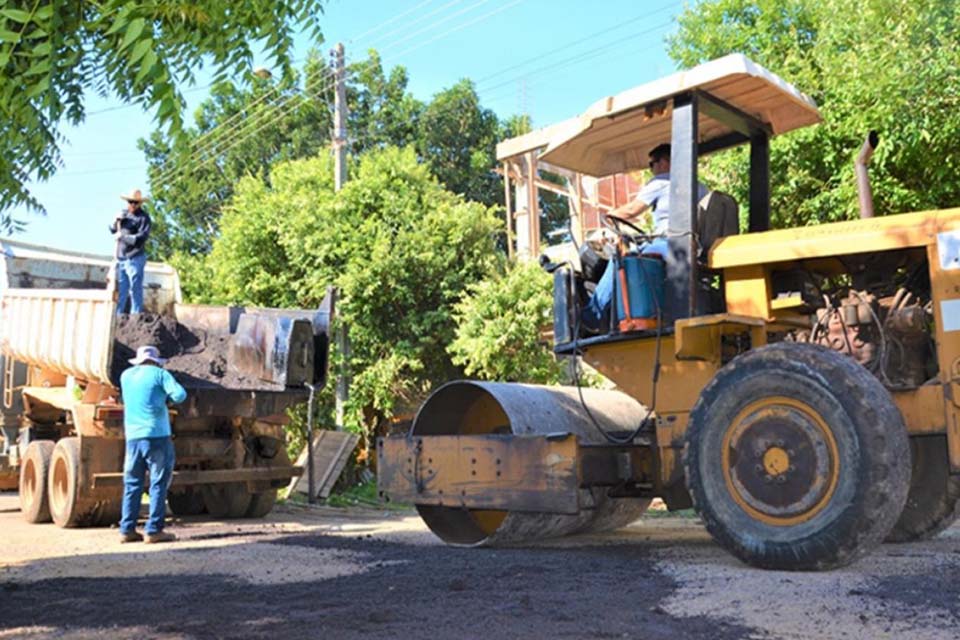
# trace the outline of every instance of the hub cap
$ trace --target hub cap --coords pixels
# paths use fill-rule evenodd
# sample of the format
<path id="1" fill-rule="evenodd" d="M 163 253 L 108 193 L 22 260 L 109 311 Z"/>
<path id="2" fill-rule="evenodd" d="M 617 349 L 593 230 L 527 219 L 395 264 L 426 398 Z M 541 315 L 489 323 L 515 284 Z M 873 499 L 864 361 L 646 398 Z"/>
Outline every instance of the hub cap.
<path id="1" fill-rule="evenodd" d="M 722 460 L 724 477 L 728 490 L 736 502 L 753 518 L 775 526 L 790 526 L 809 520 L 827 505 L 835 490 L 839 473 L 839 459 L 836 442 L 830 429 L 818 412 L 803 402 L 787 397 L 771 397 L 761 399 L 747 405 L 730 424 L 724 436 Z"/>

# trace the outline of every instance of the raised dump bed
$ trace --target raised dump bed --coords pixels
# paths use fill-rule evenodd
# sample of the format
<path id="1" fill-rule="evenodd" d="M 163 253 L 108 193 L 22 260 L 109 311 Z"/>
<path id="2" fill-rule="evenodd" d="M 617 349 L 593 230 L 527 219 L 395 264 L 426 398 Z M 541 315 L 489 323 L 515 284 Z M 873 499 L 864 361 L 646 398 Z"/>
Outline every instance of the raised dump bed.
<path id="1" fill-rule="evenodd" d="M 145 280 L 145 314 L 118 316 L 110 259 L 2 240 L 0 295 L 0 347 L 4 360 L 0 481 L 10 487 L 17 471 L 23 515 L 32 522 L 52 520 L 63 527 L 116 522 L 122 488 L 123 432 L 119 377 L 138 346 L 152 343 L 169 359 L 167 367 L 188 391 L 188 399 L 172 413 L 177 462 L 169 502 L 174 514 L 188 515 L 208 512 L 219 517 L 263 516 L 273 507 L 277 490 L 301 472 L 288 461 L 285 451 L 285 409 L 306 399 L 309 385 L 321 385 L 325 379 L 332 299 L 329 295 L 318 310 L 287 310 L 182 304 L 177 272 L 167 265 L 148 263 Z"/>

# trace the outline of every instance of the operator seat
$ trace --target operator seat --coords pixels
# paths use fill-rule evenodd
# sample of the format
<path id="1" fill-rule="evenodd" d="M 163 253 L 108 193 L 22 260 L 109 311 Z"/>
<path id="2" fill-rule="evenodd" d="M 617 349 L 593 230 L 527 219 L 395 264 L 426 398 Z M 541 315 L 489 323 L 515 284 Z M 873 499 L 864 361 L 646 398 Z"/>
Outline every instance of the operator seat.
<path id="1" fill-rule="evenodd" d="M 719 279 L 721 272 L 708 269 L 709 250 L 718 239 L 739 233 L 739 207 L 735 199 L 725 192 L 711 191 L 699 202 L 697 232 L 698 247 L 697 258 L 699 269 L 699 287 L 700 293 L 697 297 L 697 312 L 701 315 L 724 312 L 723 286 Z"/>
<path id="2" fill-rule="evenodd" d="M 701 266 L 706 267 L 709 251 L 715 241 L 723 237 L 739 234 L 739 206 L 732 196 L 722 191 L 710 191 L 700 202 L 698 208 L 698 260 Z"/>

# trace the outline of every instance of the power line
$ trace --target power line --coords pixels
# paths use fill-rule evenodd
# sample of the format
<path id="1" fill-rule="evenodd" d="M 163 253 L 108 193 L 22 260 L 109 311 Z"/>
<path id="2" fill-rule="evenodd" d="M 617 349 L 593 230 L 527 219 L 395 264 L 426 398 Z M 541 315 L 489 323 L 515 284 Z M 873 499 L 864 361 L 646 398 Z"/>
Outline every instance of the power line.
<path id="1" fill-rule="evenodd" d="M 227 146 L 220 149 L 211 150 L 204 158 L 199 154 L 179 167 L 175 167 L 172 171 L 166 174 L 162 174 L 155 180 L 157 183 L 170 182 L 175 178 L 185 176 L 227 152 L 238 144 L 282 119 L 306 100 L 312 97 L 318 97 L 322 91 L 332 88 L 332 83 L 328 83 L 313 95 L 299 93 L 290 97 L 285 109 L 278 112 L 274 111 L 269 120 L 263 121 L 255 128 L 240 132 L 225 142 Z"/>
<path id="2" fill-rule="evenodd" d="M 422 28 L 409 33 L 401 39 L 394 41 L 383 46 L 380 50 L 381 55 L 386 52 L 407 41 L 425 32 L 433 29 L 440 25 L 491 1 L 489 0 L 478 0 L 478 1 L 460 10 L 446 16 Z"/>
<path id="3" fill-rule="evenodd" d="M 407 30 L 413 26 L 433 16 L 454 5 L 459 4 L 463 0 L 451 0 L 445 4 L 423 15 L 416 19 L 405 24 L 386 33 L 381 35 L 381 39 L 386 39 L 395 34 Z"/>
<path id="4" fill-rule="evenodd" d="M 348 43 L 352 43 L 361 38 L 376 32 L 381 28 L 396 21 L 398 19 L 418 9 L 435 1 L 436 0 L 423 0 L 423 1 L 411 8 L 387 20 L 380 23 L 358 35 L 348 40 Z"/>
<path id="5" fill-rule="evenodd" d="M 502 74 L 524 66 L 532 62 L 537 62 L 555 53 L 560 52 L 609 32 L 617 30 L 640 20 L 647 19 L 664 11 L 673 7 L 670 5 L 666 5 L 652 12 L 646 12 L 625 21 L 619 22 L 613 26 L 602 29 L 575 41 L 566 43 L 558 47 L 545 52 L 542 52 L 524 61 L 506 68 L 502 69 L 495 73 L 476 80 L 477 85 L 481 85 L 489 80 L 495 79 Z"/>
<path id="6" fill-rule="evenodd" d="M 607 53 L 616 45 L 612 44 L 583 54 L 573 61 L 560 68 L 559 64 L 551 65 L 553 69 L 546 67 L 531 78 L 531 74 L 518 75 L 511 80 L 500 84 L 505 85 L 522 80 L 527 82 L 527 87 L 540 84 L 545 79 L 567 71 L 571 68 L 592 60 Z M 512 87 L 507 91 L 493 91 L 493 87 L 486 89 L 478 90 L 478 94 L 483 94 L 486 100 L 495 100 L 513 93 Z M 623 51 L 617 51 L 618 55 L 624 56 L 651 50 L 659 46 L 646 44 L 642 47 Z M 660 26 L 668 26 L 670 22 Z"/>
<path id="7" fill-rule="evenodd" d="M 478 22 L 482 21 L 507 9 L 518 4 L 525 0 L 512 0 L 512 1 L 471 21 L 452 28 L 438 35 L 415 46 L 404 50 L 394 55 L 394 58 L 410 53 L 450 34 L 461 30 Z M 474 7 L 482 4 L 488 0 L 483 0 Z"/>
<path id="8" fill-rule="evenodd" d="M 603 51 L 628 40 L 632 40 L 640 36 L 657 31 L 671 24 L 672 20 L 664 23 L 647 30 L 636 33 L 629 34 L 600 47 L 585 51 L 550 64 L 538 68 L 510 79 L 498 83 L 485 88 L 484 91 L 489 91 L 505 85 L 511 84 L 521 77 L 533 75 L 549 70 L 558 66 L 572 62 L 582 57 L 596 52 Z"/>
<path id="9" fill-rule="evenodd" d="M 446 31 L 431 39 L 409 48 L 398 54 L 397 56 L 405 54 L 420 48 L 455 31 L 460 30 L 505 10 L 510 7 L 515 5 L 523 0 L 514 0 L 497 9 L 465 23 L 456 26 Z M 234 146 L 229 144 L 230 139 L 224 137 L 238 128 L 244 126 L 246 122 L 235 126 L 231 126 L 224 130 L 220 135 L 220 139 L 202 150 L 211 153 L 224 153 Z M 418 31 L 418 33 L 434 28 L 440 24 L 449 20 L 489 1 L 490 0 L 482 0 L 465 9 L 445 17 L 429 25 L 425 28 Z M 161 182 L 161 178 L 166 181 L 180 173 L 186 171 L 174 168 L 169 172 L 161 175 L 156 181 Z M 261 117 L 262 118 L 270 117 L 272 113 L 284 106 L 278 101 L 271 105 Z M 345 79 L 362 71 L 362 66 L 361 69 L 356 69 L 345 73 Z M 260 131 L 271 122 L 276 122 L 278 118 L 272 120 L 257 128 L 256 131 Z M 236 133 L 232 137 L 240 137 L 245 138 L 248 136 L 243 133 Z M 394 43 L 386 48 L 394 46 L 408 39 L 408 37 Z M 227 143 L 227 146 L 218 150 L 216 149 L 217 145 Z M 367 68 L 373 64 L 373 59 L 366 63 Z M 281 117 L 292 109 L 292 107 L 281 113 Z M 440 8 L 441 9 L 455 3 L 449 3 Z M 326 78 L 332 74 L 328 71 Z M 217 127 L 220 129 L 226 122 Z M 410 24 L 412 24 L 423 20 L 421 19 Z M 201 152 L 198 148 L 197 153 Z"/>

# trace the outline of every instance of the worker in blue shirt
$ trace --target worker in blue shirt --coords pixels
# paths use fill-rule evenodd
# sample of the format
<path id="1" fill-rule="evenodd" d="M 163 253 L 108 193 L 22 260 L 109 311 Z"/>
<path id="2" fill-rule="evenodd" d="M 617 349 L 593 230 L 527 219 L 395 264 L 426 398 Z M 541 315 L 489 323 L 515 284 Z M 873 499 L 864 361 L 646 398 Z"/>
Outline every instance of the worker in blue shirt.
<path id="1" fill-rule="evenodd" d="M 146 472 L 150 471 L 149 504 L 149 516 L 145 529 L 147 543 L 168 542 L 176 539 L 173 534 L 163 531 L 166 495 L 172 478 L 175 460 L 167 402 L 180 403 L 186 399 L 186 391 L 162 365 L 166 362 L 155 346 L 141 346 L 130 363 L 134 365 L 123 372 L 120 378 L 121 391 L 124 405 L 124 425 L 126 444 L 124 468 L 124 493 L 120 526 L 121 542 L 137 542 L 145 539 L 136 529 Z"/>

